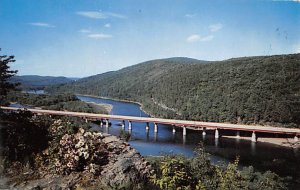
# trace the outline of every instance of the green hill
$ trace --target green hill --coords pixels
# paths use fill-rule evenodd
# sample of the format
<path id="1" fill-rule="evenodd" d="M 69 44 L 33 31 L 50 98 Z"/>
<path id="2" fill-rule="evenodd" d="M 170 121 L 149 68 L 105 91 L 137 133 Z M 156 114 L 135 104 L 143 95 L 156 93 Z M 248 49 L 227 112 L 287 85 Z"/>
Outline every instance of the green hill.
<path id="1" fill-rule="evenodd" d="M 170 118 L 177 118 L 194 120 L 237 123 L 257 123 L 264 124 L 269 123 L 295 127 L 300 125 L 300 54 L 294 54 L 290 55 L 281 55 L 237 58 L 221 61 L 202 61 L 186 58 L 174 58 L 155 60 L 142 63 L 116 71 L 97 75 L 81 79 L 77 81 L 66 84 L 54 86 L 46 89 L 51 92 L 68 92 L 109 97 L 114 98 L 136 101 L 142 103 L 145 110 L 155 116 Z"/>
<path id="2" fill-rule="evenodd" d="M 46 86 L 53 85 L 61 84 L 69 82 L 74 81 L 74 79 L 63 77 L 44 76 L 32 75 L 25 75 L 21 76 L 13 76 L 10 80 L 10 82 L 15 83 L 20 83 L 20 88 L 22 88 L 24 90 L 40 90 L 45 88 Z"/>

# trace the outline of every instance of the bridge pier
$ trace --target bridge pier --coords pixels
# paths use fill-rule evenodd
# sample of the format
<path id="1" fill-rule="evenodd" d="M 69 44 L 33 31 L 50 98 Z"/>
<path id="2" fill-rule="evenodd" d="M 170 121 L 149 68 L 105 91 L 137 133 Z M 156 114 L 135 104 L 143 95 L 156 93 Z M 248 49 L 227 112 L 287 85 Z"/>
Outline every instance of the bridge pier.
<path id="1" fill-rule="evenodd" d="M 219 137 L 219 132 L 217 128 L 215 130 L 215 138 L 218 139 Z"/>
<path id="2" fill-rule="evenodd" d="M 158 124 L 156 123 L 154 123 L 154 133 L 157 133 L 158 131 Z"/>
<path id="3" fill-rule="evenodd" d="M 240 139 L 240 131 L 237 131 L 236 134 L 236 138 L 239 139 Z"/>
<path id="4" fill-rule="evenodd" d="M 205 136 L 206 136 L 206 127 L 203 127 L 203 130 L 202 135 Z"/>
<path id="5" fill-rule="evenodd" d="M 149 126 L 149 122 L 147 122 L 146 125 L 146 131 L 149 131 L 150 127 Z"/>
<path id="6" fill-rule="evenodd" d="M 187 132 L 186 133 L 186 128 L 187 127 L 183 126 L 183 136 L 186 136 Z"/>
<path id="7" fill-rule="evenodd" d="M 251 141 L 253 142 L 257 142 L 257 138 L 254 130 L 252 133 Z"/>
<path id="8" fill-rule="evenodd" d="M 298 142 L 299 140 L 298 136 L 296 135 L 295 134 L 294 141 L 294 142 Z"/>
<path id="9" fill-rule="evenodd" d="M 103 127 L 103 120 L 101 118 L 100 122 L 100 126 Z"/>
<path id="10" fill-rule="evenodd" d="M 123 119 L 121 126 L 124 131 L 125 129 L 125 121 Z"/>
<path id="11" fill-rule="evenodd" d="M 128 130 L 131 131 L 132 129 L 132 122 L 130 121 L 128 121 Z"/>
<path id="12" fill-rule="evenodd" d="M 85 123 L 88 123 L 88 119 L 85 118 Z"/>

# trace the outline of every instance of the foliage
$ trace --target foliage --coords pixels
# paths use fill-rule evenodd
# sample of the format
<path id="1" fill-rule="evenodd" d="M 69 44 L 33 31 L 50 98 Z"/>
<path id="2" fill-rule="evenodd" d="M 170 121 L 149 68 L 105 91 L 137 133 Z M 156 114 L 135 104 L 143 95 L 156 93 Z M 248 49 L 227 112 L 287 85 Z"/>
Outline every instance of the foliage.
<path id="1" fill-rule="evenodd" d="M 127 141 L 130 139 L 131 135 L 130 133 L 125 131 L 126 130 L 121 130 L 119 136 L 120 139 Z"/>
<path id="2" fill-rule="evenodd" d="M 32 164 L 33 162 L 32 154 L 40 152 L 48 147 L 48 127 L 49 127 L 47 122 L 42 122 L 41 120 L 37 120 L 33 118 L 31 112 L 23 111 L 18 112 L 20 113 L 12 113 L 8 115 L 1 114 L 1 120 L 6 122 L 6 127 L 2 129 L 3 146 L 5 147 L 5 153 L 4 153 L 9 161 L 19 161 L 22 163 L 28 163 Z"/>
<path id="3" fill-rule="evenodd" d="M 185 165 L 183 160 L 182 160 L 170 157 L 171 158 L 167 158 L 161 162 L 160 169 L 159 177 L 155 176 L 153 179 L 154 184 L 158 185 L 161 189 L 171 190 L 174 189 L 191 189 L 191 176 L 189 172 L 186 163 Z"/>
<path id="4" fill-rule="evenodd" d="M 15 70 L 10 70 L 10 66 L 7 64 L 14 62 L 15 62 L 14 57 L 15 56 L 0 55 L 0 105 L 4 105 L 8 103 L 5 100 L 5 98 L 7 94 L 10 90 L 15 89 L 16 84 L 9 83 L 8 80 L 16 74 L 18 72 Z M 1 52 L 1 47 L 0 50 Z"/>
<path id="5" fill-rule="evenodd" d="M 233 162 L 235 163 L 229 163 L 226 169 L 222 169 L 219 167 L 216 168 L 216 170 L 219 180 L 219 188 L 223 190 L 236 190 L 241 189 L 241 184 L 242 178 L 237 168 L 238 166 L 239 159 L 238 158 Z"/>
<path id="6" fill-rule="evenodd" d="M 7 98 L 10 102 L 17 102 L 23 105 L 25 105 L 39 107 L 46 109 L 65 111 L 65 110 L 79 112 L 97 113 L 108 114 L 107 110 L 103 107 L 99 105 L 96 106 L 79 100 L 76 96 L 76 95 L 68 93 L 56 94 L 35 94 L 23 93 L 15 91 L 11 91 L 13 92 L 8 93 Z"/>
<path id="7" fill-rule="evenodd" d="M 180 156 L 166 156 L 162 158 L 148 159 L 152 164 L 155 170 L 155 174 L 151 177 L 153 182 L 159 189 L 192 189 L 203 190 L 207 189 L 212 190 L 250 189 L 250 190 L 263 189 L 287 189 L 283 179 L 274 173 L 268 171 L 264 173 L 254 172 L 253 167 L 244 168 L 241 170 L 238 169 L 238 165 L 239 159 L 237 158 L 234 162 L 224 166 L 216 166 L 211 164 L 207 153 L 201 147 L 197 149 L 195 157 L 191 158 L 187 158 Z"/>
<path id="8" fill-rule="evenodd" d="M 87 171 L 95 175 L 99 175 L 101 170 L 101 166 L 107 163 L 108 152 L 104 144 L 101 139 L 101 133 L 93 132 L 88 132 L 81 128 L 78 133 L 69 135 L 67 134 L 62 137 L 60 141 L 59 152 L 58 151 L 59 158 L 56 162 L 56 170 L 61 173 L 68 174 L 74 171 Z"/>
<path id="9" fill-rule="evenodd" d="M 242 123 L 247 124 L 255 123 L 258 124 L 268 124 L 292 127 L 300 126 L 300 54 L 288 55 L 249 57 L 225 60 L 226 61 L 206 62 L 182 58 L 180 59 L 166 59 L 150 61 L 122 69 L 118 71 L 101 74 L 81 79 L 77 81 L 62 85 L 47 88 L 46 90 L 50 92 L 68 92 L 100 96 L 136 101 L 142 103 L 145 110 L 152 115 L 161 117 L 220 122 Z"/>
<path id="10" fill-rule="evenodd" d="M 276 174 L 269 171 L 265 172 L 266 173 L 255 172 L 252 166 L 251 166 L 243 169 L 240 174 L 244 179 L 241 183 L 245 190 L 246 189 L 259 189 L 272 190 L 287 189 L 285 184 L 282 178 L 281 178 L 277 175 Z"/>

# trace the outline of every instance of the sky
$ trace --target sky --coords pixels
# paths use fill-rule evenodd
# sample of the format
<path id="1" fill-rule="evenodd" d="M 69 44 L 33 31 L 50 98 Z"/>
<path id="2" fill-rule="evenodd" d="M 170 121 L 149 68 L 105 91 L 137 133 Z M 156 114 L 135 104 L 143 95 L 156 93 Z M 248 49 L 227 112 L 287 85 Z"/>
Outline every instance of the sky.
<path id="1" fill-rule="evenodd" d="M 27 75 L 31 74 L 49 76 L 83 77 L 116 70 L 149 60 L 172 57 L 188 57 L 203 60 L 222 60 L 237 57 L 281 54 L 300 53 L 300 1 L 293 0 L 174 0 L 55 0 L 0 0 L 0 46 L 2 50 L 0 54 L 15 55 L 16 62 L 11 65 L 12 69 L 17 69 L 19 75 Z"/>

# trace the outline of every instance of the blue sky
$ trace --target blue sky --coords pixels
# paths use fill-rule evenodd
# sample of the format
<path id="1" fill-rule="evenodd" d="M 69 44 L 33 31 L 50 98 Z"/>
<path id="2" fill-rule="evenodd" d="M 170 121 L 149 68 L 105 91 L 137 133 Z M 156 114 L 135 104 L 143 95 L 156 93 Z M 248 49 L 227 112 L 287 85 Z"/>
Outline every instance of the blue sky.
<path id="1" fill-rule="evenodd" d="M 236 57 L 279 54 L 300 53 L 300 1 L 247 0 L 209 0 L 205 1 L 195 0 L 108 0 L 0 0 L 0 42 L 1 54 L 16 55 L 16 61 L 11 68 L 19 70 L 20 75 L 31 74 L 76 77 L 82 77 L 119 69 L 134 64 L 153 59 L 172 57 L 189 57 L 204 60 L 221 60 Z"/>

